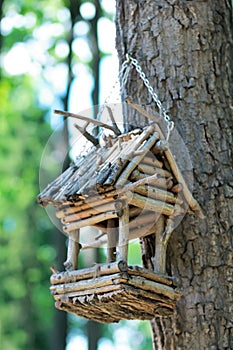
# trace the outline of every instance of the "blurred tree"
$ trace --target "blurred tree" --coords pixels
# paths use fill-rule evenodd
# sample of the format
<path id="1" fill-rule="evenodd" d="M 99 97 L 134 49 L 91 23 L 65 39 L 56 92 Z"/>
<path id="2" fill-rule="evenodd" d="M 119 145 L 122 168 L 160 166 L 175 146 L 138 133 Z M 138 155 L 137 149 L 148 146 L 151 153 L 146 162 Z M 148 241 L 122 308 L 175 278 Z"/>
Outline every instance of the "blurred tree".
<path id="1" fill-rule="evenodd" d="M 24 349 L 51 349 L 50 344 L 51 332 L 54 312 L 52 298 L 49 298 L 49 267 L 56 257 L 56 252 L 51 244 L 53 237 L 54 229 L 49 220 L 35 202 L 35 197 L 39 191 L 38 184 L 38 178 L 41 154 L 51 133 L 51 128 L 45 121 L 48 110 L 39 103 L 41 80 L 39 74 L 42 73 L 43 65 L 49 57 L 46 52 L 38 51 L 38 32 L 51 17 L 43 1 L 36 6 L 29 2 L 12 1 L 11 3 L 1 2 L 1 8 L 3 15 L 1 22 L 1 45 L 2 51 L 0 93 L 1 102 L 0 119 L 0 156 L 1 160 L 0 197 L 0 272 L 1 278 L 0 301 L 0 348 L 11 350 Z M 50 163 L 49 173 L 53 174 L 57 165 L 55 160 Z M 51 37 L 50 40 L 55 44 L 55 39 Z"/>
<path id="2" fill-rule="evenodd" d="M 152 324 L 154 349 L 233 349 L 232 304 L 233 256 L 232 243 L 232 200 L 233 196 L 232 185 L 232 134 L 233 130 L 232 119 L 233 63 L 232 2 L 228 0 L 222 1 L 152 1 L 136 2 L 132 0 L 126 2 L 117 0 L 117 46 L 122 63 L 127 52 L 136 57 L 175 123 L 189 150 L 194 168 L 194 195 L 205 210 L 207 218 L 201 221 L 188 215 L 175 231 L 170 241 L 168 252 L 169 263 L 168 268 L 179 280 L 178 286 L 183 294 L 172 319 L 153 319 Z M 127 85 L 128 92 L 138 104 L 152 104 L 152 99 L 134 69 Z M 148 264 L 153 250 L 154 237 L 144 239 L 144 261 Z M 135 115 L 129 109 L 126 122 L 135 124 Z M 136 123 L 141 125 L 145 124 L 146 120 L 137 118 Z"/>

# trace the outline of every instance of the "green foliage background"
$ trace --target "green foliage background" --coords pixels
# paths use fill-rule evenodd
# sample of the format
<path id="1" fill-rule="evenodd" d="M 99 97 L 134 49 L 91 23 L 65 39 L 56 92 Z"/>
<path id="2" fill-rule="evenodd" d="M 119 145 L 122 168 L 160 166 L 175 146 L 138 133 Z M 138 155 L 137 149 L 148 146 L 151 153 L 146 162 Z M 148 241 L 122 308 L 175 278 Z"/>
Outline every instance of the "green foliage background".
<path id="1" fill-rule="evenodd" d="M 11 2 L 1 0 L 2 20 L 11 19 L 11 25 L 7 31 L 1 33 L 1 57 L 0 96 L 1 105 L 0 112 L 0 273 L 1 280 L 0 289 L 0 348 L 5 350 L 42 349 L 55 349 L 53 345 L 53 335 L 59 333 L 59 329 L 54 329 L 54 310 L 53 301 L 49 294 L 49 281 L 50 273 L 49 268 L 57 259 L 54 243 L 58 234 L 57 229 L 53 226 L 45 212 L 36 202 L 36 197 L 39 192 L 39 173 L 40 161 L 43 150 L 53 130 L 49 122 L 49 107 L 41 103 L 40 98 L 41 90 L 46 85 L 48 89 L 52 89 L 45 73 L 48 67 L 57 65 L 62 62 L 68 65 L 68 59 L 57 56 L 55 48 L 59 40 L 69 41 L 70 23 L 67 16 L 62 20 L 58 15 L 60 9 L 64 13 L 68 13 L 72 6 L 79 6 L 86 1 L 44 1 L 12 0 Z M 31 59 L 40 73 L 36 75 L 31 75 L 27 73 L 13 74 L 5 69 L 4 58 L 15 45 L 21 43 L 29 46 L 37 41 L 36 30 L 46 25 L 52 25 L 57 23 L 63 26 L 63 31 L 46 39 L 46 44 L 44 48 L 44 60 L 35 56 Z M 114 345 L 114 333 L 122 327 L 127 329 L 132 347 L 136 350 L 147 350 L 151 348 L 149 327 L 147 323 L 138 323 L 130 324 L 126 323 L 102 327 L 99 345 L 106 338 Z M 70 316 L 67 327 L 68 337 L 78 334 L 87 337 L 87 322 Z M 57 170 L 55 164 L 51 163 L 49 171 L 51 175 Z M 112 15 L 102 9 L 102 15 L 112 19 Z M 21 19 L 32 16 L 33 20 L 29 24 Z M 65 94 L 55 97 L 64 103 Z M 91 67 L 92 59 L 86 62 L 87 66 Z M 76 61 L 82 60 L 78 57 L 72 58 Z M 135 260 L 133 251 L 130 259 Z M 18 22 L 13 20 L 19 14 Z M 138 339 L 139 333 L 141 336 L 139 343 Z M 17 56 L 14 63 L 17 65 Z"/>

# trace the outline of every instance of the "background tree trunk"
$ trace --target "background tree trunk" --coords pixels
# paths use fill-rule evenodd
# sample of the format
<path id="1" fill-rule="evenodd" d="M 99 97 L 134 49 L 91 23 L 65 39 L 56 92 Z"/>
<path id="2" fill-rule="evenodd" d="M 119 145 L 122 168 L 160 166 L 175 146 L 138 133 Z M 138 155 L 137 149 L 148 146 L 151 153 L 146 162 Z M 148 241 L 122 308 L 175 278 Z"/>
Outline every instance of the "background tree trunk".
<path id="1" fill-rule="evenodd" d="M 177 284 L 183 295 L 177 306 L 174 316 L 168 319 L 154 319 L 152 323 L 154 349 L 233 349 L 232 303 L 233 273 L 232 229 L 233 224 L 232 139 L 232 89 L 233 85 L 232 74 L 233 43 L 232 38 L 232 8 L 230 0 L 221 1 L 217 0 L 195 1 L 163 0 L 127 1 L 117 0 L 116 24 L 117 28 L 117 47 L 121 63 L 125 58 L 125 53 L 129 53 L 138 60 L 166 109 L 173 120 L 189 151 L 194 169 L 194 195 L 204 210 L 207 219 L 201 221 L 191 216 L 186 217 L 172 235 L 168 249 L 169 273 L 179 278 Z M 152 104 L 152 100 L 134 69 L 130 74 L 130 81 L 125 88 L 138 104 Z M 136 117 L 130 109 L 124 119 L 128 123 L 144 124 L 146 120 Z M 143 243 L 148 253 L 152 242 L 148 239 Z"/>

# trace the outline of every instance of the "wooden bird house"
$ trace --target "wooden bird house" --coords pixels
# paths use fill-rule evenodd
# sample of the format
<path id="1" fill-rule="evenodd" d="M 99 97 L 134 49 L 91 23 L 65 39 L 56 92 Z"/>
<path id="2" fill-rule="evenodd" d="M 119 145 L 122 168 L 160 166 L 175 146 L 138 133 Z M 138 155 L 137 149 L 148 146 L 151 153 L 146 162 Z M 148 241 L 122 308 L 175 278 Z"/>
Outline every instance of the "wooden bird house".
<path id="1" fill-rule="evenodd" d="M 166 249 L 168 241 L 174 227 L 174 219 L 185 212 L 202 214 L 199 205 L 192 196 L 166 142 L 159 124 L 154 121 L 142 129 L 136 129 L 120 136 L 118 131 L 115 136 L 106 137 L 104 146 L 95 145 L 87 155 L 80 155 L 75 163 L 71 164 L 69 168 L 43 190 L 38 197 L 39 203 L 44 207 L 51 204 L 57 209 L 57 216 L 61 221 L 64 233 L 68 236 L 69 241 L 68 246 L 67 259 L 64 264 L 67 271 L 55 273 L 51 276 L 51 291 L 55 299 L 57 308 L 91 319 L 101 322 L 116 322 L 122 319 L 151 319 L 156 316 L 166 316 L 171 314 L 180 295 L 172 286 L 172 280 L 166 277 Z M 153 271 L 137 266 L 128 266 L 128 242 L 132 239 L 140 238 L 154 234 L 156 244 Z M 107 259 L 106 263 L 83 269 L 78 269 L 78 257 L 80 250 L 103 245 L 107 246 Z M 80 228 L 93 226 L 102 232 L 98 238 L 86 246 L 80 244 Z M 137 107 L 144 115 L 145 111 Z"/>

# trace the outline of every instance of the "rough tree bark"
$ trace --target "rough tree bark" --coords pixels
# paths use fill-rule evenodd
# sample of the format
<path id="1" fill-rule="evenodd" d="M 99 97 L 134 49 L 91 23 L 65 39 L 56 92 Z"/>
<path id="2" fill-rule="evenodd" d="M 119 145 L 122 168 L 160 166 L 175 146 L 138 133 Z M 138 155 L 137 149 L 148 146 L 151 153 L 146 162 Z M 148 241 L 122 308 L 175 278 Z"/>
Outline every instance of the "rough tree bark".
<path id="1" fill-rule="evenodd" d="M 169 272 L 178 277 L 177 284 L 183 295 L 172 318 L 167 319 L 153 319 L 152 324 L 154 349 L 189 349 L 196 350 L 233 349 L 232 297 L 233 287 L 233 262 L 232 239 L 233 214 L 232 147 L 233 70 L 232 5 L 230 0 L 203 0 L 195 1 L 173 0 L 147 0 L 143 1 L 133 0 L 116 0 L 117 47 L 121 63 L 125 58 L 126 51 L 137 58 L 159 96 L 181 135 L 189 151 L 194 169 L 194 195 L 204 210 L 207 218 L 202 221 L 190 216 L 185 217 L 173 234 L 168 247 Z M 130 94 L 138 104 L 151 104 L 151 99 L 136 73 L 132 71 L 127 88 Z M 125 122 L 133 123 L 135 115 L 129 110 Z M 152 242 L 148 239 L 143 243 L 149 256 Z M 137 124 L 143 124 L 146 120 L 136 119 Z"/>

